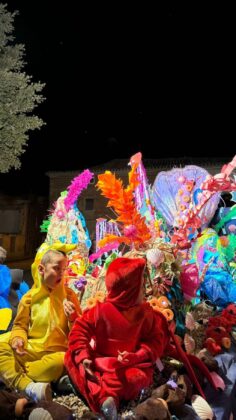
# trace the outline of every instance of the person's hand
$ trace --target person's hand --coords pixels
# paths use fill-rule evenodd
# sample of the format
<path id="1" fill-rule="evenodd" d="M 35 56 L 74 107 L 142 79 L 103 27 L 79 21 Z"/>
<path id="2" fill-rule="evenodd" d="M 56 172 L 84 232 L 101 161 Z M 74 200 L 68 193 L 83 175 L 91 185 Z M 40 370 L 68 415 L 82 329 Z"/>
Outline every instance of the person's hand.
<path id="1" fill-rule="evenodd" d="M 122 352 L 118 351 L 118 361 L 121 363 L 128 364 L 133 364 L 137 363 L 137 361 L 138 357 L 137 357 L 136 353 L 124 351 Z"/>
<path id="2" fill-rule="evenodd" d="M 75 313 L 75 305 L 70 301 L 66 299 L 64 299 L 63 302 L 63 307 L 65 315 L 69 318 Z"/>
<path id="3" fill-rule="evenodd" d="M 19 355 L 22 356 L 26 354 L 27 352 L 24 348 L 24 340 L 21 338 L 20 337 L 16 337 L 13 341 L 11 345 L 12 349 Z"/>
<path id="4" fill-rule="evenodd" d="M 127 358 L 127 357 L 129 353 L 130 352 L 125 351 L 121 352 L 118 349 L 118 356 L 117 358 L 120 363 L 130 362 L 129 361 Z"/>
<path id="5" fill-rule="evenodd" d="M 140 350 L 136 352 L 132 352 L 124 351 L 122 352 L 118 351 L 118 355 L 117 359 L 120 363 L 125 364 L 135 365 L 136 364 L 143 361 L 146 357 L 145 352 L 144 354 L 143 350 Z"/>
<path id="6" fill-rule="evenodd" d="M 98 378 L 97 377 L 94 373 L 91 368 L 92 360 L 88 359 L 84 359 L 82 363 L 84 367 L 86 373 L 91 381 L 96 382 L 98 382 Z"/>

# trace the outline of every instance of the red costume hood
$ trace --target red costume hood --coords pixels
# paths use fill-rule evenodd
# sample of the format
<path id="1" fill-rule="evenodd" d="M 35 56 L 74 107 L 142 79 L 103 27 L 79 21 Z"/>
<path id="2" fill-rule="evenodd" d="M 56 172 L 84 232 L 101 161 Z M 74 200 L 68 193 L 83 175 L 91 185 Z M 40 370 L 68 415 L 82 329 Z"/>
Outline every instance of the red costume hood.
<path id="1" fill-rule="evenodd" d="M 123 311 L 128 309 L 134 306 L 139 303 L 138 300 L 143 283 L 143 274 L 144 268 L 146 264 L 146 260 L 142 258 L 136 258 L 134 259 L 121 257 L 114 260 L 109 266 L 106 275 L 105 281 L 108 293 L 106 301 L 112 303 L 118 308 Z"/>

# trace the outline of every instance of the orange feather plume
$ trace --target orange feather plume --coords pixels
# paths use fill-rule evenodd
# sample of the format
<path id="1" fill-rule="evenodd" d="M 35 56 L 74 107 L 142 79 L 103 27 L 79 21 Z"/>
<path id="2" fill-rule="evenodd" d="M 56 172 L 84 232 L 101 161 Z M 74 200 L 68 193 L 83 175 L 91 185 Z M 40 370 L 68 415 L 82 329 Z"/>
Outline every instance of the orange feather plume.
<path id="1" fill-rule="evenodd" d="M 144 219 L 137 210 L 134 200 L 134 193 L 135 189 L 139 183 L 138 176 L 136 172 L 137 165 L 133 165 L 129 173 L 129 183 L 126 189 L 124 188 L 122 180 L 116 178 L 116 176 L 109 171 L 105 171 L 105 173 L 98 175 L 97 187 L 101 190 L 102 195 L 109 199 L 107 207 L 112 207 L 117 216 L 116 221 L 123 224 L 123 236 L 108 235 L 99 242 L 99 247 L 101 247 L 112 241 L 122 242 L 130 245 L 133 244 L 136 248 L 142 246 L 142 244 L 150 239 L 151 235 Z"/>

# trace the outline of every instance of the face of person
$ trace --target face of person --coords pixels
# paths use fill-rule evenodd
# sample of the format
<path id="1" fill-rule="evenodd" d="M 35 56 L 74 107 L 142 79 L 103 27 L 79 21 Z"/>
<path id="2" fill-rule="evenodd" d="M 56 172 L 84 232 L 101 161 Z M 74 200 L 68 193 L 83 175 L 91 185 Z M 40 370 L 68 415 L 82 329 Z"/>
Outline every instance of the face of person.
<path id="1" fill-rule="evenodd" d="M 51 256 L 51 259 L 49 263 L 39 265 L 39 271 L 40 273 L 43 277 L 43 281 L 46 286 L 50 289 L 54 289 L 61 283 L 67 264 L 67 260 L 65 256 L 63 255 L 58 255 L 56 254 Z"/>

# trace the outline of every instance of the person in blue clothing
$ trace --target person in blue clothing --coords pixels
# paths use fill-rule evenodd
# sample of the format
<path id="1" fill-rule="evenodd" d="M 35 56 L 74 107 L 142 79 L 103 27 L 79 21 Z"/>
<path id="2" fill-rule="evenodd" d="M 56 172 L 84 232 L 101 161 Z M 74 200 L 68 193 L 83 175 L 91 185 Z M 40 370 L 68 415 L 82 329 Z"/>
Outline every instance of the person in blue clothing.
<path id="1" fill-rule="evenodd" d="M 8 300 L 8 296 L 10 291 L 11 281 L 11 276 L 9 268 L 5 265 L 4 266 L 5 259 L 6 261 L 7 252 L 4 248 L 0 247 L 0 309 L 3 308 L 10 308 L 10 304 Z"/>
<path id="2" fill-rule="evenodd" d="M 12 313 L 11 321 L 8 326 L 7 330 L 11 327 L 11 323 L 12 323 L 16 315 L 18 304 L 22 296 L 28 291 L 29 287 L 27 283 L 23 279 L 23 270 L 19 269 L 11 269 L 6 265 L 4 264 L 7 256 L 7 251 L 2 247 L 0 247 L 0 310 L 7 308 L 11 309 Z M 6 331 L 2 331 L 2 327 L 0 326 L 1 333 Z"/>

